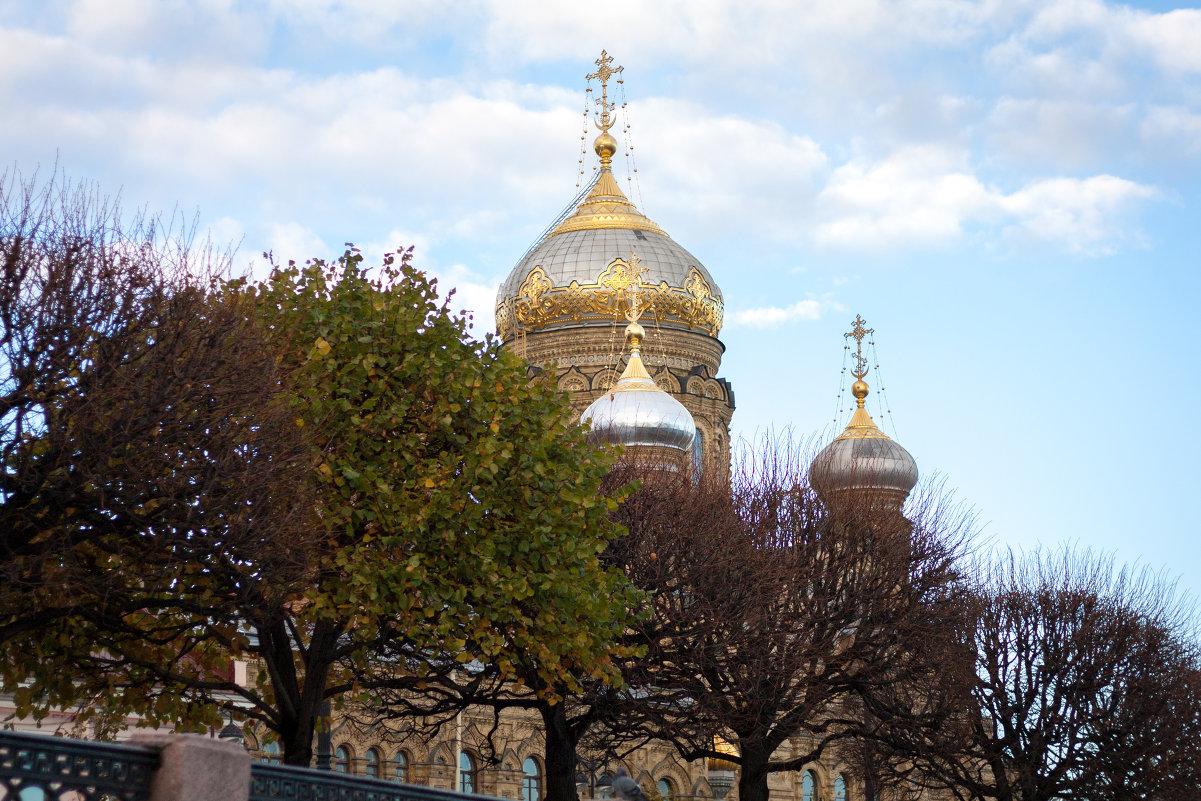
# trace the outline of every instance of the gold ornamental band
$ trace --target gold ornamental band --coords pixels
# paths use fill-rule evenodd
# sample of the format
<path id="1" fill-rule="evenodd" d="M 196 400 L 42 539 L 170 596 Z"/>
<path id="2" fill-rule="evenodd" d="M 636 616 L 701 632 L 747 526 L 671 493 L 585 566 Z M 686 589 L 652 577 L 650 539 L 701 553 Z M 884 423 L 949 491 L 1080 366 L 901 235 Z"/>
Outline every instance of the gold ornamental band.
<path id="1" fill-rule="evenodd" d="M 583 284 L 573 280 L 569 286 L 556 287 L 541 266 L 535 266 L 525 278 L 515 298 L 508 298 L 497 305 L 496 312 L 497 330 L 502 339 L 509 339 L 518 329 L 528 332 L 558 324 L 591 321 L 615 321 L 623 319 L 628 306 L 627 289 L 631 283 L 627 261 L 619 258 L 610 263 L 600 274 L 595 283 Z M 643 319 L 652 318 L 658 323 L 679 322 L 714 337 L 720 332 L 724 311 L 722 301 L 714 295 L 703 275 L 695 267 L 690 270 L 683 287 L 675 287 L 662 280 L 658 285 L 645 283 L 637 277 L 637 306 L 642 309 Z"/>

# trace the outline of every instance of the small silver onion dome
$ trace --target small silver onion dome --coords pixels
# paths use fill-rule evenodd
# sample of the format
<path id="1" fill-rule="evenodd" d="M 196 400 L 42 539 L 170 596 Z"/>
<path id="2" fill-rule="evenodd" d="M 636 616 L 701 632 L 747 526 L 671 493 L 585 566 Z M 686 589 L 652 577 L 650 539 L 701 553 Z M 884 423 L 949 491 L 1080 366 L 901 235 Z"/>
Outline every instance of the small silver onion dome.
<path id="1" fill-rule="evenodd" d="M 885 436 L 844 438 L 840 436 L 817 455 L 810 467 L 810 481 L 815 490 L 823 497 L 842 491 L 873 491 L 895 496 L 902 503 L 919 479 L 915 461 L 905 448 Z"/>
<path id="2" fill-rule="evenodd" d="M 836 497 L 849 493 L 860 493 L 900 507 L 918 481 L 917 464 L 907 450 L 880 431 L 865 409 L 865 399 L 870 388 L 862 379 L 867 370 L 861 352 L 856 356 L 858 370 L 853 372 L 857 379 L 851 389 L 857 401 L 857 407 L 847 428 L 818 454 L 810 466 L 809 475 L 811 486 L 827 504 Z M 861 320 L 857 318 L 857 328 L 861 328 Z"/>
<path id="3" fill-rule="evenodd" d="M 696 430 L 691 414 L 683 405 L 657 386 L 646 370 L 640 358 L 640 345 L 645 333 L 641 325 L 635 322 L 627 326 L 626 333 L 631 354 L 625 370 L 610 390 L 593 401 L 581 415 L 580 423 L 590 427 L 593 440 L 611 444 L 641 447 L 665 448 L 685 454 L 690 451 Z"/>

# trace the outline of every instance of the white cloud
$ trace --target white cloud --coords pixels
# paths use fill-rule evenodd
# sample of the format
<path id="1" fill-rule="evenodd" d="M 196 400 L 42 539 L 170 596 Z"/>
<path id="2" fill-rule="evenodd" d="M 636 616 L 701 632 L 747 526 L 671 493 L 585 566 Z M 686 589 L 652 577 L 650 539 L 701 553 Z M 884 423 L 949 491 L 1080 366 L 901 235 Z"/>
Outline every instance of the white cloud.
<path id="1" fill-rule="evenodd" d="M 1008 231 L 1042 240 L 1058 243 L 1070 252 L 1094 255 L 1109 253 L 1126 240 L 1138 236 L 1130 224 L 1122 224 L 1124 215 L 1139 202 L 1156 197 L 1155 189 L 1107 174 L 1083 179 L 1062 178 L 1041 180 L 1008 195 L 995 195 L 995 201 L 1004 212 L 1018 220 Z"/>
<path id="2" fill-rule="evenodd" d="M 1131 37 L 1166 70 L 1179 73 L 1201 73 L 1201 9 L 1179 9 L 1162 14 L 1137 14 L 1136 21 L 1129 29 Z"/>
<path id="3" fill-rule="evenodd" d="M 988 146 L 990 150 L 1028 164 L 1078 168 L 1106 161 L 1115 143 L 1130 141 L 1138 111 L 1134 103 L 1117 104 L 1065 99 L 1019 99 L 1004 97 L 999 100 L 989 116 Z"/>
<path id="4" fill-rule="evenodd" d="M 627 22 L 622 28 L 622 49 L 636 59 L 677 60 L 681 58 L 722 68 L 734 65 L 775 66 L 782 62 L 804 62 L 813 47 L 834 50 L 851 43 L 869 41 L 887 48 L 937 43 L 962 47 L 995 20 L 1010 15 L 1005 3 L 944 0 L 902 3 L 873 0 L 822 0 L 801 4 L 779 0 L 744 0 L 735 3 L 718 0 L 672 0 L 650 4 L 633 0 L 613 0 L 606 7 L 607 16 Z M 609 29 L 597 25 L 595 9 L 586 5 L 556 2 L 509 2 L 505 0 L 485 0 L 482 4 L 491 48 L 529 59 L 574 57 L 580 52 L 595 52 L 612 44 Z"/>
<path id="5" fill-rule="evenodd" d="M 1197 44 L 1201 39 L 1201 9 L 1180 9 L 1158 13 L 1092 0 L 1056 0 L 1046 4 L 1036 13 L 1023 33 L 1026 38 L 1038 43 L 1070 41 L 1073 37 L 1085 34 L 1094 37 L 1083 43 L 1104 58 L 1136 58 L 1149 59 L 1165 70 L 1176 73 L 1201 72 L 1201 50 Z"/>
<path id="6" fill-rule="evenodd" d="M 298 222 L 268 223 L 265 237 L 267 248 L 274 256 L 276 263 L 285 265 L 289 260 L 302 263 L 311 258 L 331 259 L 337 255 L 312 229 Z"/>
<path id="7" fill-rule="evenodd" d="M 69 68 L 56 66 L 55 53 L 72 50 L 56 38 L 0 32 L 0 38 L 20 43 L 27 83 L 36 86 L 66 80 L 60 71 L 103 77 L 103 85 L 125 87 L 121 98 L 83 93 L 77 98 L 0 86 L 7 113 L 25 124 L 0 129 L 0 148 L 9 153 L 43 153 L 38 159 L 51 161 L 57 148 L 68 166 L 89 153 L 105 153 L 102 164 L 126 185 L 188 186 L 193 194 L 154 200 L 167 203 L 201 203 L 197 188 L 228 204 L 230 187 L 239 186 L 239 202 L 260 218 L 285 220 L 315 213 L 345 230 L 340 237 L 361 240 L 378 233 L 378 221 L 360 229 L 364 209 L 412 224 L 429 224 L 434 216 L 473 220 L 477 237 L 507 226 L 519 205 L 566 196 L 576 157 L 569 132 L 578 124 L 578 114 L 561 101 L 567 93 L 501 82 L 480 86 L 443 79 L 420 81 L 392 69 L 316 78 L 278 70 L 205 70 L 166 63 L 148 72 L 145 61 L 94 54 L 84 49 L 71 52 Z M 336 196 L 344 203 L 346 186 L 355 186 L 358 209 L 323 207 Z M 557 175 L 544 168 L 557 161 L 563 168 Z M 497 211 L 490 215 L 479 214 L 480 206 Z"/>
<path id="8" fill-rule="evenodd" d="M 672 64 L 659 70 L 701 86 L 697 91 L 641 92 L 629 105 L 643 188 L 629 187 L 633 200 L 684 244 L 725 236 L 873 247 L 936 247 L 971 231 L 1020 233 L 1076 252 L 1103 252 L 1125 238 L 1122 212 L 1150 196 L 1149 188 L 1129 179 L 1105 189 L 1095 180 L 1122 173 L 1127 140 L 1153 143 L 1148 160 L 1198 153 L 1196 101 L 1170 98 L 1144 112 L 1144 102 L 1063 97 L 1079 78 L 1092 87 L 1125 85 L 1130 58 L 1190 71 L 1193 56 L 1176 33 L 1192 31 L 1198 15 L 1137 12 L 1086 0 L 1041 4 L 934 0 L 905 4 L 873 0 L 822 0 L 807 7 L 781 2 L 670 2 L 648 5 L 618 0 L 611 13 L 637 22 L 621 45 L 631 74 L 643 59 Z M 473 19 L 447 37 L 489 37 L 489 47 L 507 47 L 503 63 L 483 56 L 429 79 L 397 67 L 325 70 L 263 64 L 272 26 L 312 32 L 337 20 L 381 42 L 411 15 L 417 28 L 441 25 L 437 2 L 423 0 L 394 6 L 325 0 L 245 6 L 221 0 L 154 6 L 145 18 L 121 23 L 143 0 L 103 17 L 101 0 L 78 0 L 60 33 L 0 28 L 0 103 L 23 125 L 0 128 L 0 150 L 50 161 L 59 147 L 65 164 L 93 162 L 127 187 L 152 186 L 172 196 L 144 198 L 156 204 L 199 204 L 206 213 L 247 221 L 247 251 L 300 243 L 302 259 L 324 235 L 331 243 L 371 241 L 393 226 L 424 232 L 431 242 L 491 242 L 528 228 L 530 239 L 570 195 L 576 166 L 581 92 L 515 81 L 504 71 L 510 60 L 579 59 L 599 33 L 591 10 L 567 4 L 468 2 L 453 7 Z M 1000 40 L 992 55 L 999 85 L 1027 89 L 995 101 L 969 80 L 947 69 L 892 69 L 890 65 L 956 54 L 957 64 L 979 65 L 979 54 Z M 189 25 L 199 26 L 198 41 L 220 39 L 218 49 L 246 45 L 236 58 L 203 61 L 184 41 Z M 998 152 L 1040 174 L 987 172 Z M 1086 169 L 1101 176 L 1064 178 L 1070 191 L 1043 182 Z M 229 25 L 247 27 L 246 34 L 220 33 Z M 841 122 L 823 130 L 821 116 Z"/>
<path id="9" fill-rule="evenodd" d="M 856 159 L 836 169 L 817 199 L 818 219 L 813 236 L 818 243 L 874 248 L 901 244 L 938 245 L 959 236 L 965 219 L 979 217 L 988 207 L 988 190 L 967 169 L 964 158 L 945 149 L 931 146 L 906 148 L 877 163 Z"/>
<path id="10" fill-rule="evenodd" d="M 1034 181 L 1011 193 L 984 184 L 971 172 L 963 155 L 933 147 L 903 149 L 876 163 L 857 159 L 837 169 L 817 199 L 821 215 L 813 236 L 821 244 L 873 248 L 907 245 L 936 246 L 952 242 L 972 226 L 1002 225 L 1009 235 L 1047 242 L 1071 253 L 1104 254 L 1135 235 L 1126 213 L 1157 194 L 1153 188 L 1106 174 L 1083 179 L 1055 178 Z"/>
<path id="11" fill-rule="evenodd" d="M 726 314 L 725 323 L 728 328 L 745 327 L 760 329 L 774 329 L 786 324 L 802 321 L 818 321 L 827 311 L 845 311 L 845 306 L 834 301 L 828 295 L 821 298 L 808 298 L 784 307 L 771 306 L 741 310 Z"/>
<path id="12" fill-rule="evenodd" d="M 1054 97 L 1078 100 L 1122 97 L 1128 103 L 1156 96 L 1177 97 L 1189 95 L 1188 85 L 1179 79 L 1201 71 L 1201 9 L 1183 9 L 1159 13 L 1093 0 L 1053 0 L 1036 6 L 1035 13 L 987 50 L 986 61 L 1011 90 L 1033 97 Z"/>
<path id="13" fill-rule="evenodd" d="M 904 89 L 877 106 L 875 110 L 875 119 L 878 123 L 877 134 L 881 139 L 891 139 L 895 141 L 933 141 L 945 139 L 962 139 L 965 126 L 970 124 L 979 113 L 979 102 L 968 96 L 940 94 L 925 86 L 914 85 Z"/>
<path id="14" fill-rule="evenodd" d="M 105 0 L 76 0 L 71 7 L 67 22 L 68 31 L 76 37 L 90 41 L 103 41 L 113 45 L 126 45 L 132 43 L 140 43 L 154 32 L 162 30 L 166 21 L 160 12 L 167 13 L 166 4 L 148 0 L 122 0 L 116 3 Z"/>
<path id="15" fill-rule="evenodd" d="M 657 98 L 635 106 L 633 124 L 640 167 L 654 178 L 647 181 L 647 206 L 644 210 L 661 224 L 659 208 L 687 221 L 688 235 L 673 223 L 669 232 L 687 239 L 706 236 L 714 230 L 736 230 L 783 239 L 796 238 L 796 217 L 805 211 L 800 205 L 813 196 L 814 186 L 827 167 L 828 159 L 814 139 L 787 131 L 778 123 L 714 114 L 694 104 Z M 635 186 L 632 200 L 640 201 Z"/>
<path id="16" fill-rule="evenodd" d="M 1166 151 L 1172 153 L 1201 153 L 1201 113 L 1196 113 L 1182 106 L 1151 106 L 1139 127 L 1139 134 L 1145 147 L 1153 151 Z"/>
<path id="17" fill-rule="evenodd" d="M 74 0 L 64 10 L 63 29 L 79 43 L 112 52 L 156 56 L 155 60 L 184 61 L 208 65 L 223 65 L 256 57 L 266 50 L 271 28 L 261 9 L 223 0 Z"/>

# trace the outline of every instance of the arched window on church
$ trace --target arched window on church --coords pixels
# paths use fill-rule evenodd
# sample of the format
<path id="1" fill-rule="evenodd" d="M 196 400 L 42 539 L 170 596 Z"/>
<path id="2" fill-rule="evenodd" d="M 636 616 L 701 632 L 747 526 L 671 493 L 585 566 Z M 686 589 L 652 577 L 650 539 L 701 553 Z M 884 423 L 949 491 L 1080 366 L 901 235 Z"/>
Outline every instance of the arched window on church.
<path id="1" fill-rule="evenodd" d="M 664 801 L 674 798 L 675 794 L 672 782 L 666 778 L 658 780 L 657 789 L 660 796 Z"/>
<path id="2" fill-rule="evenodd" d="M 333 770 L 337 772 L 350 773 L 350 753 L 348 748 L 344 745 L 339 745 L 334 751 Z"/>
<path id="3" fill-rule="evenodd" d="M 408 754 L 404 749 L 396 752 L 393 762 L 393 771 L 394 781 L 398 783 L 406 783 L 410 781 L 409 767 L 410 763 L 410 759 Z"/>
<path id="4" fill-rule="evenodd" d="M 835 778 L 834 785 L 834 801 L 847 801 L 846 781 L 841 774 Z"/>
<path id="5" fill-rule="evenodd" d="M 701 431 L 697 430 L 694 437 L 692 448 L 692 462 L 693 480 L 698 481 L 702 474 L 704 461 L 703 438 Z"/>
<path id="6" fill-rule="evenodd" d="M 475 787 L 476 765 L 472 755 L 466 751 L 460 752 L 459 765 L 459 774 L 460 778 L 459 787 L 459 791 L 465 793 L 475 793 Z"/>
<path id="7" fill-rule="evenodd" d="M 539 764 L 533 757 L 527 757 L 522 764 L 523 775 L 523 782 L 522 797 L 523 801 L 540 801 L 542 794 L 542 779 Z"/>
<path id="8" fill-rule="evenodd" d="M 807 771 L 803 774 L 802 781 L 802 801 L 818 801 L 816 789 L 817 784 L 816 780 L 816 776 L 813 771 Z"/>
<path id="9" fill-rule="evenodd" d="M 378 751 L 374 748 L 369 748 L 365 754 L 365 763 L 364 768 L 366 777 L 380 778 L 380 756 Z"/>

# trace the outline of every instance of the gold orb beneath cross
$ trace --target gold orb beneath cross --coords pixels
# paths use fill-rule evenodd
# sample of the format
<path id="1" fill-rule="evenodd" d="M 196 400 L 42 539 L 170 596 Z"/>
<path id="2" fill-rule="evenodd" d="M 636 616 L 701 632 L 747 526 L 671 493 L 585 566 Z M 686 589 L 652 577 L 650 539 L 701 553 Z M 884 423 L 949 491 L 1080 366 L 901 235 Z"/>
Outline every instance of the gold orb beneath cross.
<path id="1" fill-rule="evenodd" d="M 594 147 L 595 151 L 602 159 L 606 158 L 610 158 L 616 153 L 618 144 L 616 139 L 606 131 L 600 134 L 594 142 Z"/>

